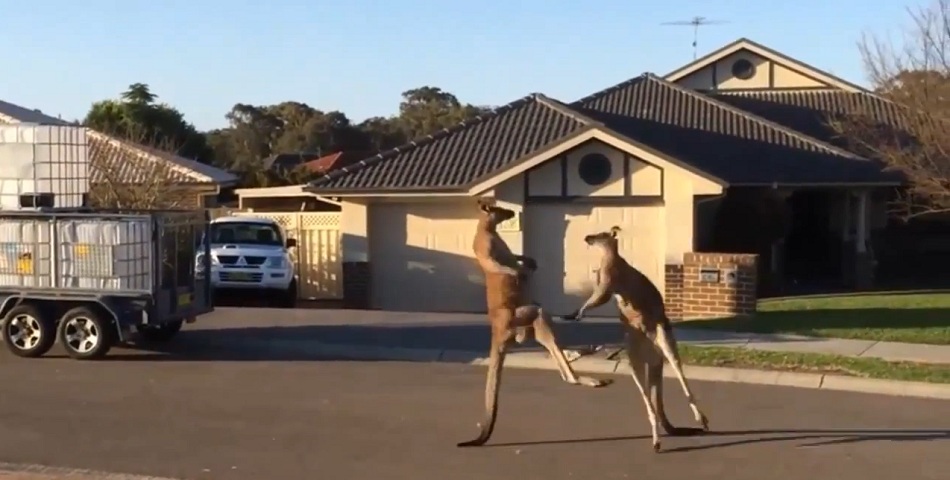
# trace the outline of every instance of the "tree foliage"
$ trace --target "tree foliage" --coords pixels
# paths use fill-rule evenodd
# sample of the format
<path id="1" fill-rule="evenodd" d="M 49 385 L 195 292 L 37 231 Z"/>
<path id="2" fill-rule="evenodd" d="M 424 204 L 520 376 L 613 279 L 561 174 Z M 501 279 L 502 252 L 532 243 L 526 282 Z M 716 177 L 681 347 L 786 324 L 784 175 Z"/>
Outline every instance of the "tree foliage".
<path id="1" fill-rule="evenodd" d="M 271 105 L 235 104 L 225 116 L 229 126 L 203 133 L 196 130 L 177 109 L 159 101 L 146 83 L 133 83 L 115 99 L 102 100 L 93 104 L 82 124 L 108 135 L 218 166 L 239 175 L 243 187 L 269 186 L 300 183 L 311 179 L 315 174 L 302 167 L 286 169 L 271 168 L 268 161 L 278 154 L 299 154 L 303 157 L 313 158 L 342 151 L 353 151 L 371 153 L 396 147 L 487 112 L 491 108 L 463 103 L 456 96 L 437 87 L 423 86 L 402 92 L 397 114 L 387 117 L 377 116 L 355 123 L 341 111 L 324 111 L 298 101 L 286 101 Z"/>
<path id="2" fill-rule="evenodd" d="M 213 150 L 218 165 L 240 175 L 244 186 L 264 186 L 299 183 L 308 179 L 313 174 L 301 168 L 280 172 L 267 168 L 267 160 L 276 154 L 301 153 L 318 156 L 343 151 L 373 152 L 393 148 L 414 139 L 453 125 L 489 109 L 461 103 L 455 96 L 436 87 L 425 86 L 403 92 L 398 114 L 390 117 L 371 117 L 355 125 L 343 112 L 319 110 L 301 102 L 288 101 L 273 105 L 258 106 L 240 103 L 235 105 L 227 115 L 228 127 L 208 132 L 208 144 Z"/>
<path id="3" fill-rule="evenodd" d="M 863 63 L 875 92 L 897 104 L 900 112 L 900 125 L 882 125 L 869 114 L 859 110 L 833 121 L 832 125 L 853 151 L 880 160 L 890 169 L 902 173 L 911 186 L 899 194 L 894 210 L 905 218 L 950 211 L 950 127 L 950 62 L 950 0 L 935 0 L 931 5 L 909 10 L 910 24 L 899 47 L 879 36 L 865 35 L 859 45 Z"/>
<path id="4" fill-rule="evenodd" d="M 214 152 L 208 145 L 205 135 L 197 131 L 193 125 L 185 120 L 182 112 L 164 103 L 156 103 L 158 96 L 151 92 L 147 84 L 141 83 L 134 83 L 116 99 L 103 100 L 93 103 L 82 124 L 102 133 L 126 140 L 159 145 L 182 157 L 208 163 L 212 162 Z"/>

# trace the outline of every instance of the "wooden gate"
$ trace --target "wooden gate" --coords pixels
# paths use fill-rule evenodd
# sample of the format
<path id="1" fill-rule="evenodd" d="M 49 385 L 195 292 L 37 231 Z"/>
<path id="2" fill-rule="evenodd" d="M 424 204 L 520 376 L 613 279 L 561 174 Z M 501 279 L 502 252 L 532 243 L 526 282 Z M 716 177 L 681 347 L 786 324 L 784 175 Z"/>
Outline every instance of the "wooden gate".
<path id="1" fill-rule="evenodd" d="M 290 251 L 295 261 L 298 278 L 299 294 L 301 299 L 311 300 L 342 299 L 343 295 L 340 219 L 340 212 L 255 212 L 231 211 L 229 215 L 259 217 L 272 219 L 284 229 L 288 237 L 297 239 L 297 247 Z"/>

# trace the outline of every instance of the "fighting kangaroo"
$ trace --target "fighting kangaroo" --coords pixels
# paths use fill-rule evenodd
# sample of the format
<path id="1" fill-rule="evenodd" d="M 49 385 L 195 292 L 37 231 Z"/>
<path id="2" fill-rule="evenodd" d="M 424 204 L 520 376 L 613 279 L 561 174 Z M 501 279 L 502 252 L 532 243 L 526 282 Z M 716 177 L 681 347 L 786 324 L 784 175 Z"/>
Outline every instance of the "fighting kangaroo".
<path id="1" fill-rule="evenodd" d="M 488 441 L 494 429 L 498 406 L 498 394 L 506 351 L 512 342 L 523 343 L 533 331 L 535 340 L 548 351 L 556 363 L 562 379 L 570 384 L 597 387 L 608 385 L 611 381 L 576 375 L 558 344 L 553 331 L 551 316 L 535 303 L 527 301 L 524 285 L 528 275 L 537 268 L 535 260 L 528 257 L 513 254 L 496 230 L 498 224 L 513 217 L 514 211 L 494 205 L 493 199 L 479 199 L 480 216 L 473 244 L 474 253 L 485 276 L 488 315 L 491 327 L 491 341 L 485 393 L 485 412 L 478 437 L 472 440 L 458 443 L 458 447 L 479 446 Z"/>
<path id="2" fill-rule="evenodd" d="M 625 345 L 632 376 L 643 398 L 651 426 L 654 451 L 658 452 L 660 448 L 657 419 L 669 436 L 695 435 L 708 430 L 708 420 L 700 410 L 683 374 L 676 342 L 669 319 L 666 315 L 662 295 L 649 279 L 625 260 L 619 253 L 617 236 L 621 229 L 615 225 L 610 231 L 589 235 L 583 239 L 588 245 L 600 248 L 602 255 L 599 277 L 593 293 L 580 309 L 563 318 L 580 321 L 586 310 L 603 305 L 613 296 L 616 300 L 625 332 Z M 702 425 L 702 429 L 674 427 L 665 414 L 663 402 L 663 374 L 664 358 L 670 363 L 684 391 L 696 421 Z"/>

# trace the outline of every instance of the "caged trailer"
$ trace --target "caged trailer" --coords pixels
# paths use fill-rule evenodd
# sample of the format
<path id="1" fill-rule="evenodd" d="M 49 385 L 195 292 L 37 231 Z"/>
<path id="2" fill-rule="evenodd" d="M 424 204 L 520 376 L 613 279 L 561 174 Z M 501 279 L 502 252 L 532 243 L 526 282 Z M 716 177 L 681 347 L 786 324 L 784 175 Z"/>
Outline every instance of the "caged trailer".
<path id="1" fill-rule="evenodd" d="M 135 330 L 144 341 L 163 342 L 171 340 L 185 323 L 195 322 L 197 316 L 213 311 L 211 284 L 208 274 L 210 258 L 208 238 L 209 214 L 205 211 L 118 211 L 55 208 L 35 211 L 0 211 L 0 318 L 3 341 L 10 351 L 19 357 L 39 357 L 47 353 L 58 340 L 69 356 L 76 359 L 95 359 L 103 357 L 115 344 L 129 340 Z"/>

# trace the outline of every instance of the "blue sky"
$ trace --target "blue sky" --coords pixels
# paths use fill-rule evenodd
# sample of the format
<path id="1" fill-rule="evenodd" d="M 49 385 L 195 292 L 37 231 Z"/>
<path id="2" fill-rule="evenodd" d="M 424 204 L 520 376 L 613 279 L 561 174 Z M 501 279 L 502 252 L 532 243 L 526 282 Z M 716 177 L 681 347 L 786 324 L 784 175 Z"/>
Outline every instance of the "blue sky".
<path id="1" fill-rule="evenodd" d="M 293 99 L 324 110 L 340 109 L 354 120 L 395 113 L 402 90 L 430 84 L 454 93 L 464 102 L 498 105 L 537 91 L 568 102 L 646 71 L 663 74 L 692 60 L 692 28 L 664 26 L 660 23 L 701 16 L 729 22 L 700 28 L 699 55 L 744 36 L 859 84 L 865 82 L 856 45 L 863 32 L 894 33 L 905 23 L 907 1 L 809 0 L 752 2 L 748 0 L 665 0 L 654 2 L 630 0 L 312 0 L 306 3 L 287 0 L 48 0 L 31 4 L 18 0 L 0 0 L 0 37 L 6 71 L 0 77 L 0 99 L 71 119 L 83 117 L 92 101 L 117 96 L 130 82 L 148 83 L 161 100 L 176 106 L 200 129 L 226 126 L 225 113 L 236 103 L 267 104 Z"/>

